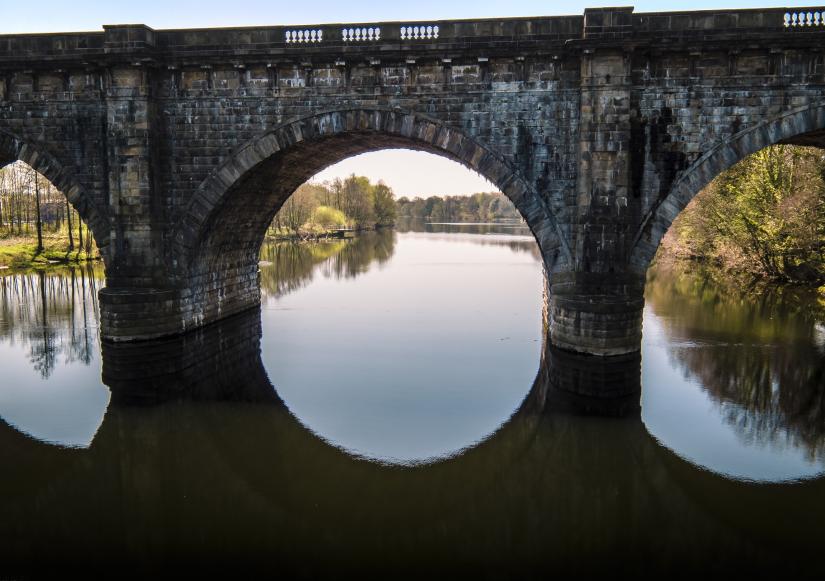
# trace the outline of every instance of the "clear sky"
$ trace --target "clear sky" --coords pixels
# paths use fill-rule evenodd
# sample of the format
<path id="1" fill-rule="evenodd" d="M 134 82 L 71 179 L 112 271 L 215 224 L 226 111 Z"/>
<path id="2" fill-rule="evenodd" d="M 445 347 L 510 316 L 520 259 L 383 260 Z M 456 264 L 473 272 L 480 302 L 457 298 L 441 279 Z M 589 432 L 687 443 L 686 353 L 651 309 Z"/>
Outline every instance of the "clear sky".
<path id="1" fill-rule="evenodd" d="M 0 33 L 39 32 L 83 30 L 100 30 L 102 24 L 141 23 L 157 28 L 175 28 L 351 22 L 369 22 L 403 20 L 425 20 L 578 14 L 586 7 L 610 5 L 634 5 L 637 12 L 781 6 L 809 6 L 818 4 L 809 0 L 796 1 L 792 0 L 771 1 L 759 0 L 640 0 L 636 2 L 582 2 L 574 0 L 558 0 L 554 2 L 531 0 L 423 0 L 386 2 L 350 0 L 151 0 L 43 0 L 30 4 L 16 0 L 3 0 L 0 4 Z"/>
<path id="2" fill-rule="evenodd" d="M 397 197 L 405 196 L 410 197 L 418 196 L 425 197 L 433 195 L 464 195 L 479 192 L 497 191 L 496 187 L 478 174 L 454 161 L 430 153 L 401 149 L 393 149 L 362 154 L 344 160 L 328 168 L 315 176 L 314 181 L 330 180 L 336 177 L 343 178 L 353 173 L 369 177 L 372 182 L 382 180 L 391 187 Z"/>
<path id="3" fill-rule="evenodd" d="M 416 0 L 409 2 L 394 2 L 323 0 L 142 0 L 138 1 L 42 0 L 30 5 L 16 0 L 0 0 L 0 34 L 34 32 L 100 30 L 103 24 L 142 23 L 155 28 L 179 28 L 356 22 L 372 22 L 402 20 L 422 21 L 448 19 L 581 14 L 585 7 L 611 5 L 634 5 L 636 12 L 780 6 L 811 6 L 811 0 L 774 2 L 761 0 L 674 0 L 600 3 L 563 0 L 552 2 L 532 0 Z M 399 150 L 391 150 L 357 156 L 329 168 L 317 177 L 322 180 L 354 173 L 368 176 L 374 181 L 382 179 L 399 195 L 463 194 L 496 189 L 491 184 L 473 172 L 451 161 L 429 154 Z"/>

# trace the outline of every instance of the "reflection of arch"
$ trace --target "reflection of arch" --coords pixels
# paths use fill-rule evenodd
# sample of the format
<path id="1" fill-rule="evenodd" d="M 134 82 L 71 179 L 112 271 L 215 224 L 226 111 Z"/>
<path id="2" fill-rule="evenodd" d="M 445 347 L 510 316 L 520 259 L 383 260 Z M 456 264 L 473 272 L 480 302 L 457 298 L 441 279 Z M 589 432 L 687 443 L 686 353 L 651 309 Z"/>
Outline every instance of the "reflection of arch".
<path id="1" fill-rule="evenodd" d="M 288 418 L 288 432 L 301 435 L 307 442 L 302 447 L 321 448 L 345 464 L 356 460 L 349 453 L 316 435 L 289 411 L 269 379 L 261 358 L 260 341 L 262 334 L 260 310 L 250 310 L 182 336 L 141 343 L 106 343 L 102 345 L 104 382 L 112 389 L 111 409 L 127 409 L 136 405 L 163 403 L 170 400 L 242 402 L 258 405 L 262 416 L 274 414 Z M 439 470 L 454 471 L 447 465 L 474 463 L 476 458 L 503 455 L 515 449 L 529 446 L 540 417 L 544 412 L 615 417 L 638 416 L 640 379 L 638 354 L 614 360 L 593 362 L 593 358 L 560 351 L 547 344 L 533 383 L 521 404 L 496 430 L 474 445 L 415 468 L 442 466 Z M 277 434 L 256 433 L 254 438 L 263 441 L 277 439 Z M 268 432 L 277 422 L 265 421 L 259 426 Z M 378 468 L 380 464 L 370 461 L 364 463 Z M 155 363 L 151 366 L 144 365 L 147 359 Z"/>
<path id="2" fill-rule="evenodd" d="M 303 434 L 315 445 L 330 449 L 336 456 L 351 459 L 348 453 L 320 438 L 295 418 L 278 395 L 268 376 L 261 359 L 260 340 L 262 334 L 260 310 L 251 310 L 228 318 L 188 334 L 149 342 L 131 343 L 102 343 L 103 380 L 112 390 L 110 409 L 159 404 L 172 400 L 238 402 L 255 403 L 266 413 L 286 414 L 293 426 L 292 430 Z M 457 455 L 471 453 L 478 447 L 487 446 L 511 425 L 519 424 L 515 418 L 531 418 L 539 415 L 544 407 L 549 380 L 546 366 L 542 365 L 529 392 L 517 410 L 492 434 L 476 445 L 459 451 Z M 154 361 L 152 366 L 144 365 L 147 360 Z M 519 433 L 524 433 L 524 425 L 519 425 Z M 99 433 L 106 430 L 105 422 Z"/>
<path id="3" fill-rule="evenodd" d="M 707 567 L 702 557 L 714 553 L 717 568 L 742 567 L 742 549 L 752 549 L 751 535 L 769 534 L 782 550 L 805 551 L 805 539 L 818 548 L 825 503 L 821 503 L 825 479 L 794 484 L 757 485 L 729 480 L 691 465 L 655 442 L 636 413 L 621 419 L 590 418 L 555 412 L 555 397 L 546 391 L 552 369 L 545 366 L 519 412 L 488 440 L 451 459 L 415 467 L 388 466 L 351 457 L 307 431 L 277 400 L 260 364 L 256 342 L 256 315 L 233 318 L 179 340 L 147 345 L 104 345 L 104 372 L 113 389 L 112 407 L 91 449 L 79 452 L 26 441 L 0 424 L 0 453 L 25 469 L 28 481 L 47 484 L 36 489 L 16 486 L 15 469 L 0 481 L 0 492 L 12 492 L 16 509 L 0 522 L 0 539 L 41 538 L 44 529 L 55 542 L 48 562 L 65 567 L 89 556 L 81 547 L 97 546 L 100 568 L 129 560 L 152 569 L 160 563 L 213 573 L 232 538 L 230 569 L 259 568 L 277 558 L 279 570 L 307 575 L 345 571 L 352 565 L 426 567 L 443 558 L 440 571 L 483 566 L 486 572 L 546 572 L 548 565 L 563 573 L 607 572 L 614 567 L 670 571 L 674 562 L 683 563 L 683 571 Z M 42 563 L 42 543 L 21 543 L 3 563 Z M 149 369 L 143 361 L 147 350 L 167 354 L 160 369 Z M 176 378 L 177 393 L 150 393 L 166 384 L 165 373 Z M 165 398 L 197 399 L 183 406 L 173 402 L 154 405 Z M 809 567 L 820 560 L 798 560 L 785 566 Z M 582 363 L 564 380 L 586 373 Z M 757 554 L 748 566 L 760 567 L 766 562 Z M 638 364 L 635 360 L 614 375 L 621 376 Z M 609 559 L 586 559 L 594 553 L 609 555 Z M 61 468 L 60 480 L 54 481 L 55 467 Z M 231 325 L 247 327 L 242 336 Z"/>
<path id="4" fill-rule="evenodd" d="M 333 110 L 292 121 L 259 136 L 241 146 L 200 185 L 181 217 L 173 237 L 177 257 L 189 257 L 189 264 L 198 259 L 229 264 L 248 262 L 258 249 L 266 227 L 282 204 L 297 187 L 323 168 L 348 157 L 373 150 L 403 147 L 435 153 L 467 166 L 491 181 L 513 201 L 534 233 L 547 262 L 551 264 L 561 257 L 569 260 L 570 252 L 549 207 L 509 162 L 461 130 L 423 116 L 394 109 L 373 108 Z"/>
<path id="5" fill-rule="evenodd" d="M 0 167 L 18 160 L 24 162 L 46 178 L 61 192 L 65 195 L 68 200 L 88 226 L 105 260 L 108 253 L 104 250 L 109 244 L 109 230 L 107 221 L 95 202 L 86 195 L 70 169 L 63 166 L 49 153 L 21 140 L 12 134 L 0 129 Z"/>
<path id="6" fill-rule="evenodd" d="M 653 206 L 644 218 L 633 242 L 631 260 L 633 264 L 649 264 L 656 252 L 660 242 L 672 223 L 689 202 L 717 176 L 746 157 L 766 147 L 781 143 L 825 147 L 825 103 L 798 108 L 757 124 L 734 135 L 713 147 L 679 175 L 664 198 Z"/>

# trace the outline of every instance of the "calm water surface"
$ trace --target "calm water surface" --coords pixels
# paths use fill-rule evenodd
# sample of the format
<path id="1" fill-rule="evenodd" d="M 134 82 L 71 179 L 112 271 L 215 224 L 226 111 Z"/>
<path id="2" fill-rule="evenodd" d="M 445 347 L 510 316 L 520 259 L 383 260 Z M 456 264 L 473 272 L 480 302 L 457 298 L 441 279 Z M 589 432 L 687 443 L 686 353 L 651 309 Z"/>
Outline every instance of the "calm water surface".
<path id="1" fill-rule="evenodd" d="M 550 350 L 542 340 L 543 273 L 536 246 L 524 227 L 441 224 L 320 243 L 266 245 L 261 254 L 262 309 L 188 336 L 146 345 L 102 345 L 98 342 L 96 293 L 103 281 L 99 269 L 0 277 L 0 494 L 0 577 L 103 570 L 128 562 L 133 575 L 167 573 L 176 568 L 233 573 L 266 567 L 275 573 L 302 576 L 349 571 L 438 575 L 470 570 L 483 577 L 584 573 L 816 572 L 825 516 L 825 311 L 822 297 L 799 291 L 753 293 L 701 274 L 658 268 L 649 276 L 642 357 L 609 364 Z M 610 406 L 570 395 L 558 386 L 585 387 L 598 380 L 642 392 Z"/>

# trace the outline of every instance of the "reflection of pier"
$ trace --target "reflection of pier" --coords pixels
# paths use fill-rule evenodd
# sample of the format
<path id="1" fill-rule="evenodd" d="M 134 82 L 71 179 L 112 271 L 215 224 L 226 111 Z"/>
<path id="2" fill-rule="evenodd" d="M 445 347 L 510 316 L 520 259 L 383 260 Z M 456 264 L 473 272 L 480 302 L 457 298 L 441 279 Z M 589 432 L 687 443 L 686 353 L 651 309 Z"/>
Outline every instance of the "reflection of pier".
<path id="1" fill-rule="evenodd" d="M 685 575 L 705 571 L 705 556 L 714 554 L 714 572 L 806 572 L 818 566 L 821 525 L 825 516 L 825 480 L 783 485 L 756 485 L 728 480 L 693 466 L 661 447 L 646 431 L 633 400 L 638 381 L 638 360 L 628 360 L 612 369 L 591 366 L 590 359 L 547 352 L 534 384 L 517 413 L 486 441 L 449 459 L 418 467 L 387 466 L 354 458 L 316 437 L 288 412 L 267 377 L 260 358 L 260 319 L 256 314 L 235 318 L 180 339 L 145 345 L 104 345 L 104 377 L 112 389 L 112 403 L 100 431 L 89 450 L 65 450 L 35 442 L 4 426 L 0 431 L 0 460 L 12 468 L 1 480 L 0 559 L 2 574 L 21 575 L 35 562 L 42 574 L 100 567 L 100 572 L 129 563 L 131 575 L 187 573 L 232 574 L 275 567 L 286 576 L 343 575 L 393 569 L 420 576 L 436 569 L 445 576 L 469 571 L 498 575 L 519 575 L 552 569 L 563 574 L 672 572 L 675 563 Z M 577 381 L 596 378 L 624 386 L 621 398 L 596 400 L 577 393 Z M 583 412 L 609 412 L 614 419 L 579 415 Z M 148 354 L 161 361 L 159 369 L 146 364 Z"/>

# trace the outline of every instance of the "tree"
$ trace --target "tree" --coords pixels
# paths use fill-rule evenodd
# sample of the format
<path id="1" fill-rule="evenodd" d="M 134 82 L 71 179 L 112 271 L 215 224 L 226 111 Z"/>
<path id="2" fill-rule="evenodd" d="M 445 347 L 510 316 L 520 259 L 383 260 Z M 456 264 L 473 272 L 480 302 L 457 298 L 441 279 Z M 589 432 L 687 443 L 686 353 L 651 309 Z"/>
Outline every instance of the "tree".
<path id="1" fill-rule="evenodd" d="M 67 197 L 66 200 L 66 212 L 67 228 L 69 240 L 69 251 L 74 251 L 74 244 L 72 227 L 71 214 L 71 208 Z"/>
<path id="2" fill-rule="evenodd" d="M 315 192 L 309 185 L 303 183 L 287 200 L 276 215 L 276 220 L 279 226 L 281 225 L 289 231 L 295 233 L 309 220 L 313 209 L 316 205 Z"/>
<path id="3" fill-rule="evenodd" d="M 366 228 L 375 226 L 375 219 L 373 205 L 373 188 L 367 177 L 351 175 L 343 182 L 342 193 L 342 205 L 339 209 L 343 210 L 348 217 L 352 220 L 356 228 Z"/>
<path id="4" fill-rule="evenodd" d="M 779 145 L 766 148 L 748 157 L 717 178 L 693 200 L 675 222 L 663 243 L 662 255 L 711 261 L 730 270 L 740 271 L 779 282 L 811 282 L 825 281 L 825 155 L 818 149 Z"/>
<path id="5" fill-rule="evenodd" d="M 35 201 L 36 215 L 37 248 L 36 252 L 40 254 L 43 250 L 42 225 L 41 214 L 40 186 L 37 174 L 33 168 L 31 169 L 32 175 L 32 180 L 34 183 L 36 202 Z"/>
<path id="6" fill-rule="evenodd" d="M 347 226 L 347 219 L 344 213 L 337 209 L 327 206 L 322 205 L 317 207 L 312 213 L 310 221 L 313 225 L 320 227 L 324 231 L 328 231 L 335 228 L 341 228 Z"/>
<path id="7" fill-rule="evenodd" d="M 373 188 L 373 211 L 376 226 L 390 226 L 394 224 L 397 216 L 397 212 L 396 205 L 392 191 L 384 182 L 380 181 Z"/>

